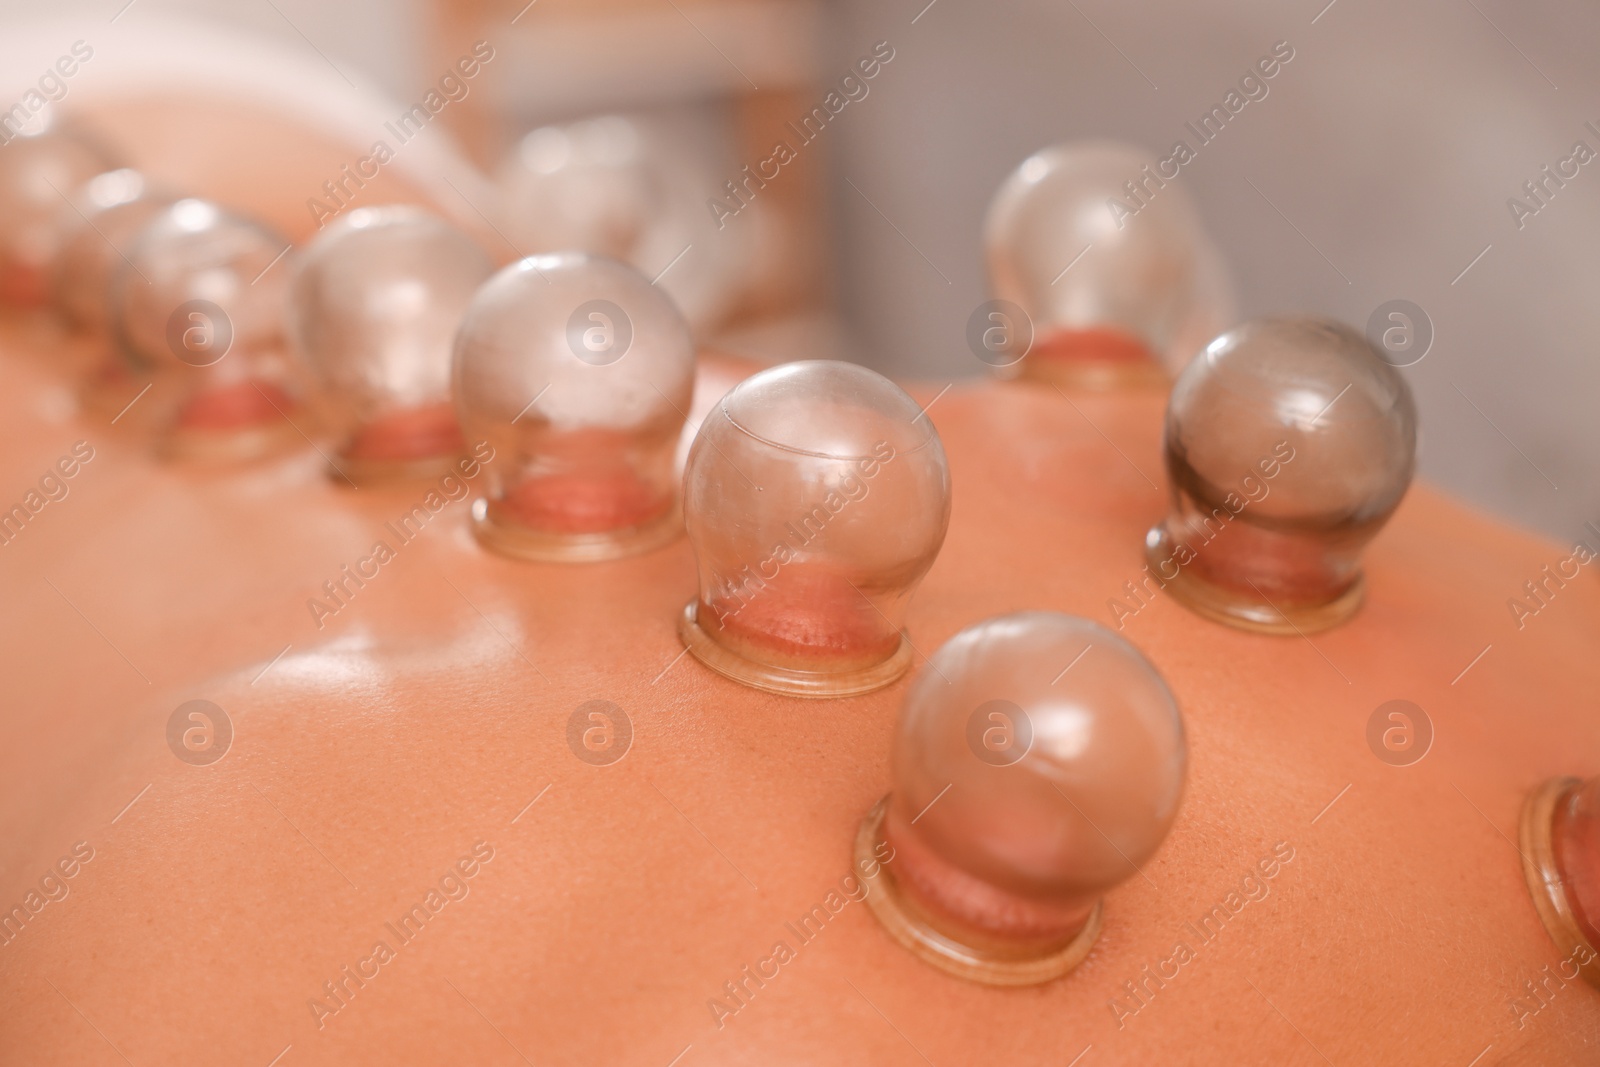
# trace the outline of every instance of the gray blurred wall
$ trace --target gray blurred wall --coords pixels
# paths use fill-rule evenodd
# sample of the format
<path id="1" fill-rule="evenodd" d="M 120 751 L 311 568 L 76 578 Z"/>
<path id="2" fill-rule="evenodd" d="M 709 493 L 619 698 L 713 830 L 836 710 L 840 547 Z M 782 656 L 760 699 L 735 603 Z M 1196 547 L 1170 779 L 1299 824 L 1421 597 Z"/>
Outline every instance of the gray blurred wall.
<path id="1" fill-rule="evenodd" d="M 818 61 L 824 79 L 842 74 L 879 39 L 892 42 L 896 59 L 827 131 L 838 254 L 836 287 L 854 342 L 848 353 L 893 375 L 953 379 L 981 371 L 963 342 L 966 317 L 986 295 L 979 246 L 983 209 L 1002 176 L 1039 146 L 1076 137 L 1115 137 L 1163 153 L 1277 41 L 1289 41 L 1296 56 L 1180 176 L 1232 265 L 1242 315 L 1310 309 L 1363 326 L 1376 306 L 1396 297 L 1413 300 L 1430 315 L 1436 336 L 1427 358 L 1405 371 L 1422 408 L 1422 476 L 1513 521 L 1569 541 L 1586 521 L 1600 522 L 1600 364 L 1592 357 L 1600 310 L 1590 296 L 1600 278 L 1600 160 L 1588 164 L 1519 228 L 1506 203 L 1581 140 L 1600 153 L 1600 91 L 1593 50 L 1600 37 L 1600 9 L 1582 2 L 1517 4 L 1509 0 L 1367 0 L 1118 4 L 1099 0 L 834 0 Z M 186 11 L 324 52 L 406 99 L 425 81 L 424 0 L 139 0 L 133 9 Z M 0 0 L 0 19 L 67 13 L 46 0 Z M 110 18 L 125 0 L 72 4 L 87 19 Z"/>
<path id="2" fill-rule="evenodd" d="M 962 338 L 966 317 L 985 296 L 979 233 L 987 200 L 1004 175 L 1038 146 L 1072 138 L 1110 136 L 1166 154 L 1188 120 L 1198 120 L 1276 41 L 1288 40 L 1296 56 L 1180 175 L 1232 265 L 1242 315 L 1311 309 L 1364 327 L 1375 307 L 1397 297 L 1420 304 L 1435 325 L 1433 349 L 1406 374 L 1422 410 L 1422 476 L 1513 521 L 1569 541 L 1587 520 L 1600 524 L 1600 364 L 1594 355 L 1600 328 L 1600 158 L 1584 167 L 1519 229 L 1506 202 L 1581 141 L 1600 152 L 1600 78 L 1592 53 L 1600 37 L 1600 10 L 1591 4 L 1463 0 L 1386 3 L 1368 0 L 1119 4 L 1101 0 L 925 0 L 854 0 L 836 5 L 835 65 L 840 69 L 872 40 L 893 41 L 898 56 L 837 131 L 834 189 L 841 252 L 838 292 L 868 360 L 891 374 L 954 377 L 979 371 Z M 897 233 L 845 180 L 848 176 L 903 234 Z"/>

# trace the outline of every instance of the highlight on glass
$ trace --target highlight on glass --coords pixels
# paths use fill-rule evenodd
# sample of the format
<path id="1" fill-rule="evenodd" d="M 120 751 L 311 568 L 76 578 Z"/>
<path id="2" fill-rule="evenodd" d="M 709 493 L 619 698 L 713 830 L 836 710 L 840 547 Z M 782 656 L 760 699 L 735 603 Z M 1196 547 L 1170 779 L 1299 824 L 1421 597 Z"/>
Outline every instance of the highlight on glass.
<path id="1" fill-rule="evenodd" d="M 69 200 L 87 181 L 116 167 L 113 157 L 94 140 L 57 119 L 48 108 L 15 127 L 10 116 L 0 131 L 5 137 L 0 154 L 0 305 L 24 308 L 40 308 L 51 302 L 53 270 L 73 223 L 77 221 Z"/>
<path id="2" fill-rule="evenodd" d="M 992 298 L 973 337 L 978 355 L 1005 374 L 1081 388 L 1099 389 L 1167 383 L 1202 345 L 1231 321 L 1231 286 L 1223 263 L 1184 188 L 1162 172 L 1164 164 L 1139 149 L 1115 142 L 1086 140 L 1045 148 L 1026 159 L 1002 184 L 991 202 L 983 232 Z"/>
<path id="3" fill-rule="evenodd" d="M 458 324 L 477 290 L 494 269 L 489 257 L 471 237 L 440 217 L 416 207 L 393 205 L 353 210 L 320 232 L 298 259 L 291 286 L 290 327 L 298 349 L 321 385 L 327 423 L 340 442 L 331 476 L 359 484 L 438 476 L 465 450 L 450 391 L 452 347 Z"/>
<path id="4" fill-rule="evenodd" d="M 288 351 L 283 326 L 288 271 L 279 262 L 290 246 L 286 238 L 263 225 L 206 200 L 190 198 L 174 202 L 157 212 L 140 232 L 126 261 L 116 270 L 111 293 L 112 320 L 119 343 L 138 371 L 155 379 L 150 397 L 137 408 L 136 421 L 154 428 L 158 452 L 171 459 L 240 463 L 305 445 L 304 385 Z"/>
<path id="5" fill-rule="evenodd" d="M 453 383 L 457 411 L 466 440 L 492 449 L 483 496 L 473 502 L 473 528 L 480 542 L 494 551 L 527 560 L 577 562 L 616 558 L 656 549 L 683 534 L 674 458 L 692 395 L 695 361 L 690 331 L 672 301 L 634 268 L 606 257 L 568 253 L 525 258 L 502 269 L 481 287 L 470 304 L 454 342 Z"/>
<path id="6" fill-rule="evenodd" d="M 755 688 L 801 696 L 848 696 L 889 685 L 909 669 L 913 649 L 903 632 L 908 603 L 943 543 L 950 512 L 950 479 L 942 442 L 915 400 L 886 378 L 856 364 L 805 360 L 765 370 L 731 389 L 704 420 L 689 454 L 684 479 L 686 525 L 698 564 L 699 592 L 680 619 L 680 634 L 692 654 L 718 672 Z"/>
<path id="7" fill-rule="evenodd" d="M 1600 775 L 1586 780 L 1570 777 L 1551 778 L 1530 794 L 1522 812 L 1519 842 L 1525 877 L 1536 909 L 1563 960 L 1558 964 L 1565 979 L 1581 976 L 1593 987 L 1600 990 Z"/>
<path id="8" fill-rule="evenodd" d="M 964 629 L 938 649 L 914 678 L 903 703 L 893 742 L 892 790 L 862 822 L 856 841 L 856 860 L 883 859 L 880 889 L 867 900 L 891 937 L 922 959 L 962 978 L 993 985 L 1023 985 L 1049 981 L 1077 967 L 1092 947 L 1104 924 L 1103 896 L 1141 871 L 1169 832 L 1181 806 L 1188 757 L 1183 724 L 1174 696 L 1156 668 L 1131 644 L 1089 620 L 1052 612 L 1024 612 L 988 619 Z"/>
<path id="9" fill-rule="evenodd" d="M 1165 424 L 1165 456 L 1170 485 L 1169 515 L 1146 535 L 1150 576 L 1190 608 L 1211 619 L 1256 632 L 1291 635 L 1325 629 L 1347 620 L 1360 606 L 1366 589 L 1360 554 L 1397 509 L 1414 475 L 1417 432 L 1417 413 L 1408 384 L 1359 332 L 1338 322 L 1306 316 L 1254 320 L 1227 332 L 1208 345 L 1179 378 L 1170 397 Z"/>

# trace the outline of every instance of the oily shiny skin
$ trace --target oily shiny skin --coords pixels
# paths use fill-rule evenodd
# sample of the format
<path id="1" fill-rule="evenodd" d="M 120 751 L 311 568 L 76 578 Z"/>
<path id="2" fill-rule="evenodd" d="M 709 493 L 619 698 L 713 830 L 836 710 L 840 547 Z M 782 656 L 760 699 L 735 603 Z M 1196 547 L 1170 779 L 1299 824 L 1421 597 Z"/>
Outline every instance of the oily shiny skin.
<path id="1" fill-rule="evenodd" d="M 1517 631 L 1505 599 L 1570 551 L 1513 531 L 1417 486 L 1366 555 L 1370 600 L 1351 623 L 1311 639 L 1263 637 L 1207 622 L 1160 593 L 1121 628 L 1167 677 L 1185 717 L 1191 764 L 1183 809 L 1162 849 L 1106 899 L 1105 932 L 1083 966 L 1049 986 L 1001 991 L 956 981 L 894 946 L 862 904 L 846 901 L 807 944 L 787 929 L 849 875 L 856 823 L 889 787 L 890 738 L 905 682 L 862 698 L 801 702 L 740 687 L 681 655 L 674 622 L 697 586 L 687 541 L 638 558 L 580 567 L 513 563 L 475 546 L 463 503 L 450 503 L 319 631 L 305 603 L 423 496 L 421 490 L 354 491 L 328 483 L 314 454 L 226 475 L 160 469 L 115 433 L 72 414 L 64 377 L 12 327 L 0 334 L 0 503 L 9 508 L 78 439 L 97 453 L 0 555 L 6 599 L 0 638 L 7 688 L 0 762 L 0 907 L 20 902 L 82 840 L 94 853 L 0 953 L 0 1047 L 9 1063 L 335 1063 L 770 1064 L 1070 1063 L 1199 1063 L 1462 1063 L 1581 1064 L 1600 1050 L 1600 998 L 1571 982 L 1519 1015 L 1509 1002 L 1559 958 L 1529 902 L 1513 841 L 1522 796 L 1546 776 L 1597 771 L 1600 592 L 1586 571 Z M 947 543 L 909 609 L 909 635 L 923 653 L 980 617 L 1027 609 L 1059 609 L 1115 625 L 1107 601 L 1143 574 L 1142 534 L 1162 511 L 1159 393 L 1073 397 L 1025 384 L 954 388 L 929 411 L 948 451 L 955 497 Z M 1433 720 L 1433 749 L 1412 767 L 1383 764 L 1365 742 L 1371 712 L 1396 697 L 1416 702 Z M 210 767 L 182 763 L 166 745 L 168 716 L 189 699 L 213 700 L 232 718 L 233 747 Z M 567 739 L 574 710 L 592 699 L 613 702 L 632 720 L 632 750 L 608 767 L 579 760 Z M 735 1011 L 723 988 L 783 940 L 796 952 Z M 1166 962 L 1182 939 L 1194 956 L 1134 1012 L 1122 984 Z M 307 1003 L 348 967 L 372 975 L 321 1027 Z M 1254 873 L 1256 889 L 1209 942 L 1188 930 Z M 443 881 L 451 893 L 406 945 L 387 929 Z M 727 386 L 740 372 L 723 363 L 701 393 Z"/>

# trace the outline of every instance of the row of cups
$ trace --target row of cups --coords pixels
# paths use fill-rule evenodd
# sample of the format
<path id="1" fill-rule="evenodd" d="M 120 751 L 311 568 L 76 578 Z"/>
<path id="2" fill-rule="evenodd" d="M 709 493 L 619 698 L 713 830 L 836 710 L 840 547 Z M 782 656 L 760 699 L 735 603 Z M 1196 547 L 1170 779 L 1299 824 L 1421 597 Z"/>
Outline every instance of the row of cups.
<path id="1" fill-rule="evenodd" d="M 509 557 L 565 564 L 650 552 L 686 532 L 699 564 L 699 589 L 677 622 L 684 645 L 707 667 L 741 684 L 793 697 L 854 697 L 894 683 L 912 667 L 906 607 L 944 542 L 952 498 L 949 467 L 933 418 L 904 390 L 864 367 L 826 360 L 779 364 L 734 385 L 697 428 L 680 477 L 677 457 L 696 381 L 696 342 L 675 303 L 635 267 L 585 250 L 524 257 L 499 269 L 472 237 L 427 209 L 392 204 L 347 210 L 299 251 L 264 226 L 209 201 L 163 195 L 130 170 L 106 170 L 71 133 L 57 130 L 23 142 L 60 177 L 78 168 L 70 197 L 83 224 L 69 228 L 50 267 L 51 286 L 12 270 L 3 294 L 23 303 L 53 289 L 55 307 L 110 353 L 85 387 L 86 403 L 143 429 L 164 457 L 181 461 L 249 461 L 326 439 L 330 477 L 363 488 L 438 476 L 470 451 L 486 472 L 470 516 L 480 543 Z M 987 228 L 998 340 L 984 360 L 1035 388 L 1136 388 L 1174 376 L 1165 427 L 1170 509 L 1146 539 L 1146 579 L 1210 618 L 1260 632 L 1301 632 L 1346 621 L 1362 601 L 1361 550 L 1399 505 L 1414 468 L 1416 414 L 1405 380 L 1348 326 L 1306 317 L 1254 321 L 1222 331 L 1221 267 L 1179 189 L 1166 190 L 1129 220 L 1103 203 L 1140 158 L 1114 145 L 1052 148 L 1025 161 L 999 191 Z M 907 689 L 895 742 L 894 789 L 862 822 L 856 858 L 882 874 L 872 907 L 895 939 L 953 974 L 998 985 L 1045 981 L 1081 962 L 1101 928 L 1101 897 L 1153 854 L 1176 818 L 1188 762 L 1182 722 L 1172 691 L 1142 653 L 1103 626 L 1055 612 L 1029 612 L 976 622 L 938 649 Z M 22 164 L 12 145 L 0 153 L 0 173 Z"/>

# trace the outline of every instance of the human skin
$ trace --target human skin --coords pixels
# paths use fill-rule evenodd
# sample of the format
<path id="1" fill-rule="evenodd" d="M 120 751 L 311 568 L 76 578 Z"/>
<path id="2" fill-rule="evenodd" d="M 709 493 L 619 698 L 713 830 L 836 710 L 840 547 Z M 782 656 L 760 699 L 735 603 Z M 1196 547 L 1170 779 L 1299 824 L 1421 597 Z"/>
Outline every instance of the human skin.
<path id="1" fill-rule="evenodd" d="M 1161 593 L 1121 627 L 1169 681 L 1186 720 L 1190 770 L 1182 812 L 1157 856 L 1106 897 L 1105 930 L 1087 961 L 1064 979 L 1031 989 L 991 989 L 949 978 L 893 944 L 862 903 L 848 903 L 803 947 L 787 928 L 849 874 L 857 822 L 889 788 L 889 745 L 904 683 L 860 698 L 804 702 L 743 688 L 681 655 L 675 620 L 697 588 L 687 541 L 632 560 L 568 566 L 521 563 L 486 554 L 469 535 L 465 503 L 450 503 L 319 631 L 305 603 L 423 493 L 334 486 L 313 453 L 246 470 L 203 475 L 157 466 L 131 441 L 60 406 L 61 377 L 5 333 L 0 370 L 16 387 L 1 400 L 0 503 L 9 506 L 74 440 L 92 440 L 97 456 L 1 555 L 0 663 L 8 680 L 0 761 L 0 906 L 11 907 L 79 840 L 95 855 L 0 953 L 0 1049 L 26 1063 L 434 1063 L 1072 1063 L 1473 1063 L 1584 1064 L 1600 1046 L 1600 992 L 1570 981 L 1519 1020 L 1508 1003 L 1561 958 L 1532 909 L 1514 842 L 1521 799 L 1545 777 L 1600 770 L 1599 664 L 1600 590 L 1587 568 L 1519 631 L 1505 600 L 1570 550 L 1523 534 L 1418 485 L 1367 553 L 1368 602 L 1350 623 L 1307 640 L 1246 634 L 1202 619 Z M 954 387 L 928 411 L 948 452 L 955 500 L 945 548 L 909 608 L 909 636 L 924 653 L 978 618 L 1027 609 L 1062 610 L 1116 626 L 1106 602 L 1142 576 L 1144 531 L 1163 514 L 1159 392 L 1072 396 L 1029 384 Z M 388 935 L 385 929 L 481 840 L 495 850 L 453 901 L 321 1027 L 307 1003 Z M 1368 716 L 1396 697 L 1420 704 L 1437 732 L 1429 754 L 1410 768 L 1385 765 L 1366 746 Z M 207 767 L 180 762 L 165 741 L 172 709 L 198 697 L 223 706 L 237 731 L 226 757 Z M 632 750 L 609 767 L 581 762 L 566 740 L 573 709 L 599 698 L 631 717 Z M 1186 931 L 1282 842 L 1294 855 L 1208 944 Z M 782 939 L 799 952 L 719 1026 L 707 1004 Z M 1107 1005 L 1182 938 L 1197 955 L 1132 1015 Z M 698 407 L 748 368 L 708 360 Z"/>

